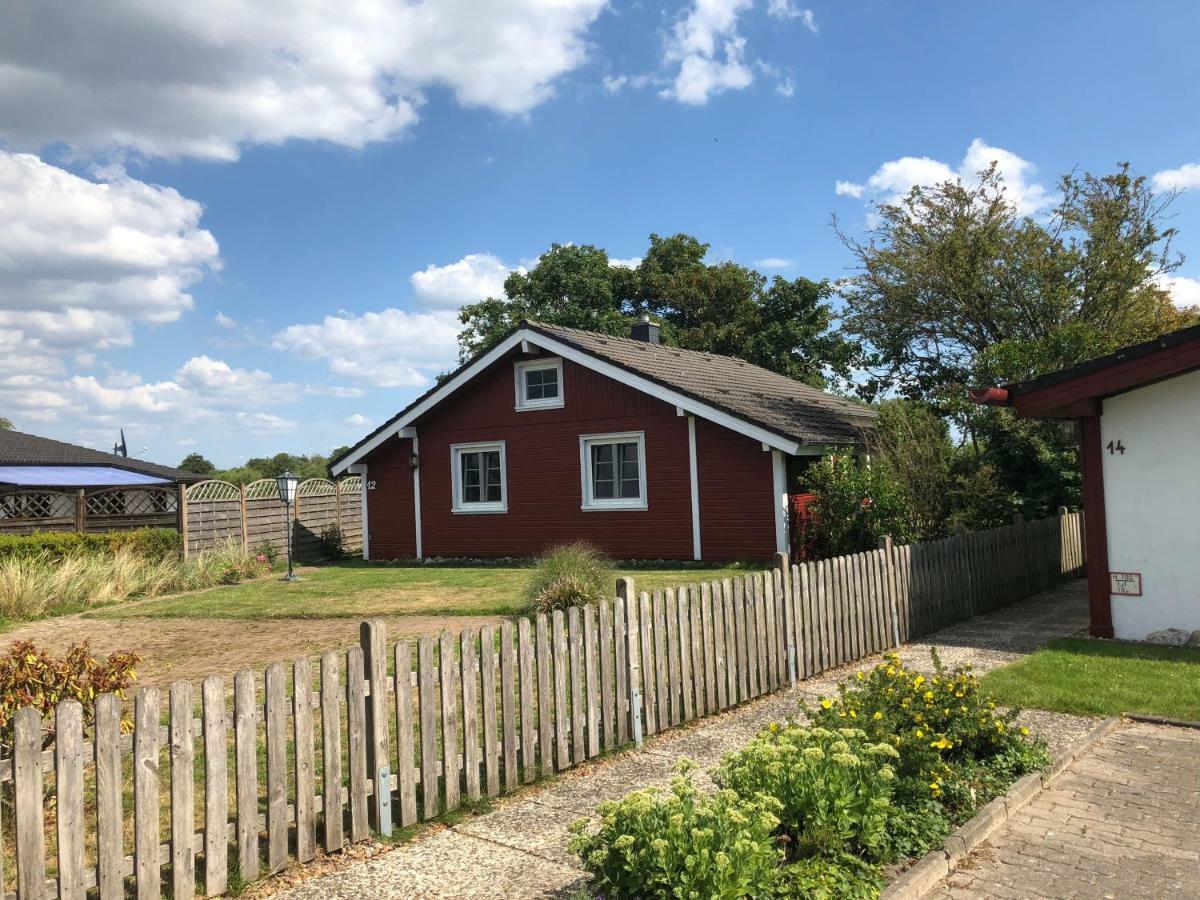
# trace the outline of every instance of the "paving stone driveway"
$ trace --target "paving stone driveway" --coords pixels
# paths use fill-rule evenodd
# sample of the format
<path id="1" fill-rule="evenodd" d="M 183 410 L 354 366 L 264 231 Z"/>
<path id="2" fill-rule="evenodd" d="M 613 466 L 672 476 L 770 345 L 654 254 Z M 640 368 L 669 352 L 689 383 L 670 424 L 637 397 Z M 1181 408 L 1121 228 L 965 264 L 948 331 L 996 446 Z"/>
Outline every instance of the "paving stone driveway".
<path id="1" fill-rule="evenodd" d="M 570 897 L 587 878 L 567 849 L 567 827 L 575 819 L 592 814 L 600 800 L 617 798 L 637 788 L 668 783 L 677 760 L 687 756 L 708 770 L 726 753 L 745 745 L 765 725 L 796 715 L 796 701 L 832 692 L 834 684 L 871 660 L 864 661 L 687 727 L 663 733 L 646 742 L 645 748 L 572 770 L 550 784 L 498 802 L 496 810 L 422 837 L 398 849 L 284 890 L 275 896 L 295 900 L 338 898 L 399 898 L 410 899 Z M 928 669 L 930 644 L 936 644 L 948 665 L 971 661 L 980 672 L 1011 661 L 1054 638 L 1087 627 L 1087 608 L 1082 583 L 1075 583 L 995 613 L 979 617 L 936 633 L 928 641 L 905 646 L 901 654 L 907 663 Z M 1080 739 L 1096 720 L 1031 711 L 1022 721 L 1043 734 L 1055 748 Z M 258 895 L 283 886 L 278 880 L 254 891 Z"/>
<path id="2" fill-rule="evenodd" d="M 997 898 L 1200 898 L 1200 730 L 1132 723 L 1102 739 L 1030 803 L 1019 811 L 996 836 L 979 848 L 929 896 L 941 900 Z"/>

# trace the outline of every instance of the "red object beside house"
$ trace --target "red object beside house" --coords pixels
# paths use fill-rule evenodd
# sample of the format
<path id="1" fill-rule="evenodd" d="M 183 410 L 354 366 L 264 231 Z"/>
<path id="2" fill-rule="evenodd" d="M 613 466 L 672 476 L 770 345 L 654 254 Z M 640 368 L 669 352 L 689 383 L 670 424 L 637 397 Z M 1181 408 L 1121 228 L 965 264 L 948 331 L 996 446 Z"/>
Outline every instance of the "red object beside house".
<path id="1" fill-rule="evenodd" d="M 569 540 L 590 540 L 615 558 L 732 560 L 768 558 L 787 547 L 789 503 L 786 476 L 787 455 L 819 455 L 827 446 L 853 446 L 872 422 L 870 410 L 738 360 L 660 345 L 653 324 L 635 325 L 640 341 L 528 322 L 507 338 L 470 362 L 335 461 L 334 472 L 359 472 L 366 482 L 364 556 L 371 559 L 530 556 Z"/>

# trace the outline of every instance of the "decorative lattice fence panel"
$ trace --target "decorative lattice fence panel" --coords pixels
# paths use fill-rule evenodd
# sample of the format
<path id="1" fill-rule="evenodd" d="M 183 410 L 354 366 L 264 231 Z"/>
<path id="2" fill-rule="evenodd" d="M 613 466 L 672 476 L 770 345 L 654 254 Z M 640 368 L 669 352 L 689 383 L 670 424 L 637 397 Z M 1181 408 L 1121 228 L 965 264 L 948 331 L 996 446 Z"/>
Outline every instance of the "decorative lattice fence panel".
<path id="1" fill-rule="evenodd" d="M 355 476 L 336 483 L 326 479 L 309 479 L 300 483 L 290 523 L 286 506 L 279 499 L 275 479 L 262 479 L 241 487 L 220 481 L 203 482 L 188 489 L 186 540 L 189 553 L 216 548 L 230 539 L 240 542 L 251 549 L 267 542 L 281 553 L 286 546 L 290 524 L 294 556 L 299 559 L 314 558 L 325 551 L 321 536 L 334 526 L 341 528 L 344 549 L 351 553 L 360 553 L 362 547 L 361 478 Z"/>

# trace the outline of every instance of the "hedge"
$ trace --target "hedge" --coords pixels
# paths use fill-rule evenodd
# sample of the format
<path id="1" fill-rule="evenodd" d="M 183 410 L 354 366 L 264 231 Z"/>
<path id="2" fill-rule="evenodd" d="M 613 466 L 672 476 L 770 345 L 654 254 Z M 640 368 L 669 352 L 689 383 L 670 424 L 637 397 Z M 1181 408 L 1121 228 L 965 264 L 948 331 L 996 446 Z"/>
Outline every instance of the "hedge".
<path id="1" fill-rule="evenodd" d="M 36 532 L 26 535 L 0 535 L 0 558 L 32 556 L 45 553 L 55 557 L 62 557 L 72 553 L 114 554 L 118 549 L 126 547 L 146 557 L 157 559 L 180 554 L 182 546 L 180 533 L 174 529 L 160 528 L 144 528 L 140 529 L 82 534 L 74 532 Z"/>

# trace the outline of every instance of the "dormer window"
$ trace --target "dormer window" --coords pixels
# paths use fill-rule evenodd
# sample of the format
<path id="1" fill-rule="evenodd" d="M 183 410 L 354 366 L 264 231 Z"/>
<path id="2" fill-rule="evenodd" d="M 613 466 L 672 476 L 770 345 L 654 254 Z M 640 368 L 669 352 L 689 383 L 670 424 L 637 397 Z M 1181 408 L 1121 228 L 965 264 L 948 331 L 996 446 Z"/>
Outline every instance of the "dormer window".
<path id="1" fill-rule="evenodd" d="M 563 407 L 563 374 L 562 359 L 558 357 L 519 361 L 515 366 L 516 410 L 526 410 Z"/>

